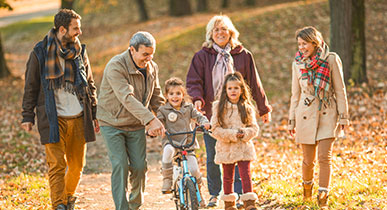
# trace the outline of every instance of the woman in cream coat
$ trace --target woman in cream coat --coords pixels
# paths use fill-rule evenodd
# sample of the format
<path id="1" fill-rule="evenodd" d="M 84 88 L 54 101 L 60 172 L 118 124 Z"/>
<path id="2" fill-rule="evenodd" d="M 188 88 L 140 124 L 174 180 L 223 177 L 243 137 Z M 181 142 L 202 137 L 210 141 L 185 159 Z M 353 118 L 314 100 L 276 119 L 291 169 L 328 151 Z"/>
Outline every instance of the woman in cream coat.
<path id="1" fill-rule="evenodd" d="M 343 79 L 342 64 L 339 56 L 335 53 L 329 52 L 329 48 L 324 41 L 321 33 L 313 27 L 307 27 L 297 30 L 296 35 L 299 50 L 296 54 L 292 67 L 292 93 L 289 114 L 289 131 L 292 136 L 295 134 L 296 142 L 302 144 L 303 156 L 302 172 L 304 192 L 304 199 L 308 199 L 312 196 L 313 178 L 316 153 L 318 147 L 318 159 L 320 168 L 319 175 L 319 190 L 317 198 L 320 207 L 327 208 L 327 204 L 331 171 L 331 160 L 333 143 L 339 132 L 344 126 L 349 124 L 348 115 L 348 106 L 344 81 Z"/>

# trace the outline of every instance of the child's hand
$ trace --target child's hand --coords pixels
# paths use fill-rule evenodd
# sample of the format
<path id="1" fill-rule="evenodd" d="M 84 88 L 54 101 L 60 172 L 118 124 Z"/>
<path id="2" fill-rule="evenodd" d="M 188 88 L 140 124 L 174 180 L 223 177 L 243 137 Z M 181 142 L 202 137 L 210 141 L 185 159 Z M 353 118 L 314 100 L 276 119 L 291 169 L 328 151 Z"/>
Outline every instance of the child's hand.
<path id="1" fill-rule="evenodd" d="M 209 130 L 211 128 L 211 124 L 210 123 L 207 123 L 203 124 L 203 125 L 206 130 Z"/>
<path id="2" fill-rule="evenodd" d="M 243 130 L 242 129 L 238 129 L 238 131 L 236 135 L 237 138 L 243 138 L 244 136 L 245 135 Z"/>

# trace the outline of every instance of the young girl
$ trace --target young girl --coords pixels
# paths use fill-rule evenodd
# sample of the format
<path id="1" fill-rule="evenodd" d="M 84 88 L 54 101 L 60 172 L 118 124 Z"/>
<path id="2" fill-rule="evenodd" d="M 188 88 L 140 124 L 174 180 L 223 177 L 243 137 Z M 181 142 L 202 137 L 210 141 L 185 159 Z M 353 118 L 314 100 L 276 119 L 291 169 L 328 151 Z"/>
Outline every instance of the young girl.
<path id="1" fill-rule="evenodd" d="M 251 102 L 251 96 L 247 85 L 239 72 L 235 72 L 227 75 L 223 84 L 219 101 L 214 102 L 213 107 L 213 115 L 211 119 L 212 131 L 212 136 L 217 139 L 216 148 L 215 163 L 222 164 L 223 170 L 223 185 L 224 195 L 220 198 L 224 201 L 226 210 L 236 210 L 236 204 L 237 194 L 233 192 L 234 172 L 235 164 L 238 164 L 240 176 L 241 176 L 243 193 L 240 197 L 244 204 L 245 209 L 250 210 L 256 209 L 255 202 L 257 198 L 256 194 L 252 191 L 252 183 L 250 169 L 250 162 L 256 158 L 253 142 L 251 140 L 258 135 L 259 129 L 256 121 L 254 108 Z"/>
<path id="2" fill-rule="evenodd" d="M 158 111 L 157 116 L 164 125 L 167 131 L 172 133 L 192 131 L 192 123 L 195 122 L 201 125 L 204 125 L 206 129 L 210 129 L 210 124 L 207 118 L 194 108 L 193 104 L 187 102 L 188 96 L 182 80 L 178 78 L 174 77 L 169 79 L 165 82 L 165 90 L 167 101 L 165 105 L 160 107 Z M 175 148 L 170 145 L 166 136 L 162 140 L 163 151 L 162 160 L 162 172 L 163 178 L 162 193 L 171 193 L 173 169 L 172 163 L 175 152 Z M 194 149 L 198 149 L 198 143 L 195 139 L 195 144 L 190 148 L 191 152 L 189 152 L 187 157 L 188 163 L 188 168 L 190 172 L 196 179 L 200 190 L 202 182 L 202 178 L 194 152 Z M 177 135 L 172 137 L 173 142 L 177 144 L 184 144 L 188 141 L 192 141 L 192 135 Z M 204 198 L 199 206 L 204 207 L 205 203 Z"/>

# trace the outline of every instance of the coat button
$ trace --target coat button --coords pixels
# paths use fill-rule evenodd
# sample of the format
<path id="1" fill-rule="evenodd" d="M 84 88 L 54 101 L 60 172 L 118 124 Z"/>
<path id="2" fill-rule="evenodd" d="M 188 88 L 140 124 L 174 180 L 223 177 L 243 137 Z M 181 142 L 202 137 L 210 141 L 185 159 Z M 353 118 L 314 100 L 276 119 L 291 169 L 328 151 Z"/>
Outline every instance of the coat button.
<path id="1" fill-rule="evenodd" d="M 326 115 L 326 112 L 323 112 L 323 115 Z"/>
<path id="2" fill-rule="evenodd" d="M 305 116 L 303 116 L 303 119 L 307 119 L 307 117 Z"/>

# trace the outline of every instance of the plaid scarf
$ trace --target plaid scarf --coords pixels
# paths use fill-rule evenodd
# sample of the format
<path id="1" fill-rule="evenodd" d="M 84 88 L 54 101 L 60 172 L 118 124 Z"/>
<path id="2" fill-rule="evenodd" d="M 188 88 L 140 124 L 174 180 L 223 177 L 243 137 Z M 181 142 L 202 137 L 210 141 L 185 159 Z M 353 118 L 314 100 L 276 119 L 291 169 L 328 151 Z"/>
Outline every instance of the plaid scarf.
<path id="1" fill-rule="evenodd" d="M 320 107 L 322 101 L 327 101 L 326 93 L 328 92 L 330 86 L 329 82 L 330 80 L 330 73 L 329 64 L 326 58 L 329 52 L 328 46 L 323 42 L 323 47 L 319 47 L 317 50 L 316 55 L 311 58 L 311 62 L 306 62 L 306 59 L 300 51 L 297 52 L 295 56 L 295 61 L 298 63 L 305 63 L 305 68 L 301 70 L 301 79 L 308 79 L 308 84 L 312 85 L 315 91 L 315 95 L 320 101 Z"/>
<path id="2" fill-rule="evenodd" d="M 81 45 L 78 37 L 74 43 L 69 43 L 65 46 L 63 46 L 56 36 L 54 28 L 47 33 L 47 57 L 45 61 L 45 77 L 49 82 L 49 89 L 59 89 L 63 87 L 67 92 L 74 94 L 74 86 L 76 74 L 78 70 L 73 60 L 80 55 L 81 51 Z M 64 70 L 60 62 L 58 56 L 61 56 L 65 61 L 65 66 Z"/>

